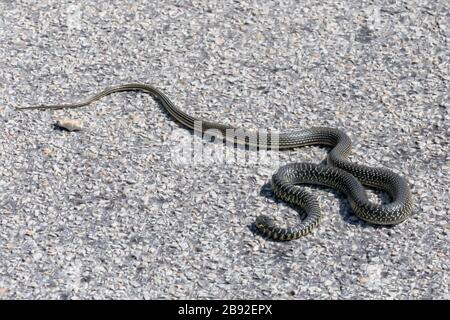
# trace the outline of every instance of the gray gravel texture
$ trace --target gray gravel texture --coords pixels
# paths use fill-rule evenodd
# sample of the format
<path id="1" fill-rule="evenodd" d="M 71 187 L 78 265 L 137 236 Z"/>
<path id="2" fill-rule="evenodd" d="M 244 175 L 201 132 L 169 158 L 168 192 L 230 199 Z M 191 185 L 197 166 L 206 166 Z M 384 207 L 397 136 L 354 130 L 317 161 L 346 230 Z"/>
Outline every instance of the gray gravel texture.
<path id="1" fill-rule="evenodd" d="M 0 1 L 0 299 L 89 299 L 232 298 L 309 299 L 418 298 L 449 299 L 449 107 L 449 4 L 448 0 L 410 1 L 248 1 Z M 176 150 L 183 138 L 220 152 L 220 145 L 199 140 L 170 119 L 150 96 L 140 93 L 122 93 L 107 97 L 93 106 L 75 110 L 16 112 L 14 107 L 78 100 L 110 85 L 136 81 L 153 84 L 165 91 L 177 105 L 193 115 L 236 125 L 284 130 L 321 125 L 342 128 L 355 142 L 351 161 L 389 168 L 409 179 L 416 205 L 414 217 L 393 228 L 374 227 L 354 218 L 343 195 L 325 188 L 311 188 L 321 201 L 324 217 L 320 225 L 311 235 L 293 242 L 273 242 L 254 233 L 251 224 L 260 213 L 274 215 L 282 225 L 294 223 L 299 213 L 275 199 L 266 183 L 279 165 L 297 161 L 321 162 L 328 150 L 314 146 L 275 154 L 279 159 L 261 163 L 206 161 L 177 162 Z M 58 116 L 84 121 L 84 130 L 77 132 L 62 131 L 53 126 Z M 370 191 L 373 201 L 382 201 L 383 194 Z M 231 150 L 242 157 L 243 150 Z"/>

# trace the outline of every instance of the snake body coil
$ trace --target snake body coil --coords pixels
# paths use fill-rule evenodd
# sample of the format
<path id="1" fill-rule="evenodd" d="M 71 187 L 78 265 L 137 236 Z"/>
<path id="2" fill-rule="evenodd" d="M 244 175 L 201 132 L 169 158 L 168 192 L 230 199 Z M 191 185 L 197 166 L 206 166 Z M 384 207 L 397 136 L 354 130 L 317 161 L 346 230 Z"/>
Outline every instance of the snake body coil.
<path id="1" fill-rule="evenodd" d="M 318 165 L 307 163 L 291 163 L 280 168 L 273 176 L 271 182 L 274 193 L 283 200 L 296 205 L 305 210 L 307 216 L 294 227 L 288 228 L 281 228 L 276 226 L 272 218 L 264 215 L 257 217 L 255 225 L 262 233 L 276 240 L 291 240 L 307 234 L 318 224 L 321 216 L 319 205 L 316 199 L 298 184 L 312 184 L 329 186 L 345 194 L 349 201 L 351 208 L 358 217 L 370 223 L 385 225 L 397 224 L 410 216 L 413 208 L 410 190 L 405 180 L 395 173 L 389 170 L 380 168 L 374 168 L 349 162 L 347 158 L 351 150 L 351 140 L 346 134 L 337 129 L 322 127 L 312 128 L 286 133 L 279 133 L 263 137 L 259 131 L 247 132 L 251 135 L 256 133 L 256 138 L 253 142 L 238 139 L 237 143 L 262 147 L 275 147 L 281 149 L 288 149 L 310 145 L 327 145 L 333 147 L 327 158 L 327 165 Z M 175 106 L 163 92 L 152 86 L 138 83 L 132 83 L 109 88 L 81 103 L 19 108 L 20 109 L 53 109 L 76 108 L 88 105 L 95 101 L 115 92 L 139 90 L 150 94 L 161 101 L 166 110 L 178 121 L 189 128 L 196 130 L 196 121 L 201 121 L 201 130 L 204 132 L 210 129 L 218 130 L 227 138 L 227 130 L 233 130 L 237 128 L 213 122 L 205 121 L 192 117 Z M 387 204 L 375 204 L 370 202 L 362 184 L 386 191 L 390 196 L 392 201 Z"/>

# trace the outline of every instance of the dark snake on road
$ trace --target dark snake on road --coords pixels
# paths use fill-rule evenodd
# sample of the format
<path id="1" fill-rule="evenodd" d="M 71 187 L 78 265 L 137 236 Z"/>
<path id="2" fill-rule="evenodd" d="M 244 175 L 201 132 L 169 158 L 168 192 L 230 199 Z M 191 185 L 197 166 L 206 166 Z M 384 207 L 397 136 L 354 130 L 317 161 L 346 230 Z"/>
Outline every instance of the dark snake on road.
<path id="1" fill-rule="evenodd" d="M 306 163 L 291 163 L 280 167 L 271 180 L 272 189 L 277 197 L 304 210 L 307 218 L 299 221 L 295 227 L 284 228 L 277 226 L 272 218 L 266 215 L 258 216 L 255 222 L 256 228 L 265 235 L 276 240 L 292 240 L 310 233 L 319 223 L 321 216 L 319 204 L 315 197 L 299 185 L 304 184 L 324 185 L 335 189 L 345 194 L 355 215 L 361 219 L 372 224 L 383 225 L 392 225 L 402 222 L 412 214 L 413 205 L 410 189 L 405 179 L 390 170 L 382 168 L 374 168 L 350 162 L 347 158 L 351 150 L 351 140 L 345 133 L 337 129 L 325 127 L 314 127 L 306 129 L 283 133 L 267 134 L 262 131 L 242 131 L 244 137 L 255 136 L 252 142 L 247 138 L 238 139 L 232 141 L 246 146 L 253 145 L 259 148 L 288 149 L 311 145 L 324 145 L 333 147 L 327 156 L 327 165 Z M 201 131 L 206 132 L 211 129 L 217 130 L 225 137 L 229 136 L 229 132 L 238 128 L 214 122 L 206 121 L 193 117 L 176 107 L 162 91 L 150 85 L 135 83 L 130 83 L 109 88 L 80 103 L 18 108 L 19 110 L 30 109 L 62 109 L 83 107 L 112 93 L 124 91 L 142 91 L 150 94 L 161 102 L 165 109 L 179 122 L 189 128 L 195 130 L 199 128 L 196 124 L 201 123 Z M 390 195 L 391 201 L 386 204 L 377 204 L 369 201 L 368 197 L 363 185 L 386 191 Z"/>

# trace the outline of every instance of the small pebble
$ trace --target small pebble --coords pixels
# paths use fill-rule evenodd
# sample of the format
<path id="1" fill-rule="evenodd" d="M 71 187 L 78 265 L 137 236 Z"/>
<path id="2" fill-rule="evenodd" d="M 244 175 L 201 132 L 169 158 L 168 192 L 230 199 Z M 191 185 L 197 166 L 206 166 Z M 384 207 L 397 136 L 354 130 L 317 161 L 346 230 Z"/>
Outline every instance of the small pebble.
<path id="1" fill-rule="evenodd" d="M 69 131 L 79 131 L 83 129 L 83 122 L 80 120 L 76 119 L 62 118 L 58 118 L 56 121 L 56 125 L 61 128 L 65 129 Z"/>

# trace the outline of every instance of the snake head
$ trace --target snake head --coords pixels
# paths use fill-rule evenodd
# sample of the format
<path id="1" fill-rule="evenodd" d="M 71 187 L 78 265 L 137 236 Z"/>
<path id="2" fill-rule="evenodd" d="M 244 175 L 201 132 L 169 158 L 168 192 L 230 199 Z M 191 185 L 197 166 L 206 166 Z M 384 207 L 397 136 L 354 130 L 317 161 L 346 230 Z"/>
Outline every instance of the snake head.
<path id="1" fill-rule="evenodd" d="M 261 230 L 266 230 L 274 227 L 273 219 L 268 216 L 264 215 L 261 215 L 257 217 L 255 223 L 256 227 Z"/>

